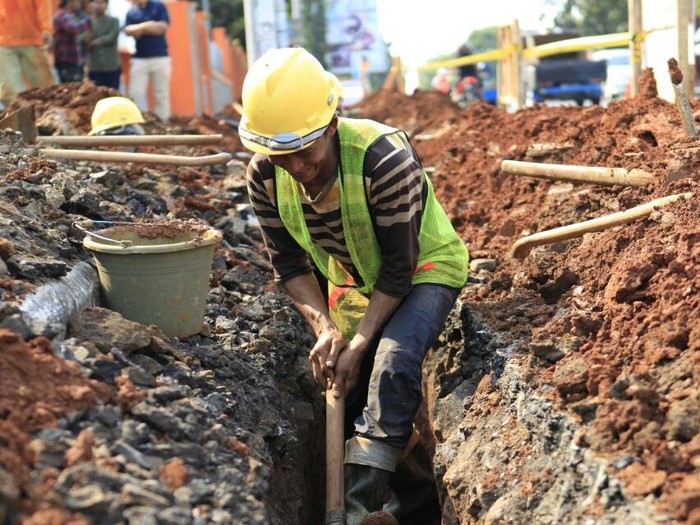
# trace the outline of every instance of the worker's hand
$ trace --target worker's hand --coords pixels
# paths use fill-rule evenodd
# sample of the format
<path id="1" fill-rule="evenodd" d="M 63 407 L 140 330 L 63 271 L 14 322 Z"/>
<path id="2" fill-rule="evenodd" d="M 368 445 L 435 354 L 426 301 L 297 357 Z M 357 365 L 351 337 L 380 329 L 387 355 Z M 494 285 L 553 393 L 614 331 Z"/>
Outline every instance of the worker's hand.
<path id="1" fill-rule="evenodd" d="M 339 330 L 334 327 L 322 331 L 309 355 L 309 360 L 315 380 L 323 387 L 325 388 L 327 384 L 327 379 L 332 378 L 334 374 L 333 370 L 341 350 L 346 347 L 346 342 Z"/>
<path id="2" fill-rule="evenodd" d="M 43 33 L 42 34 L 42 39 L 44 43 L 45 48 L 49 49 L 52 47 L 53 43 L 53 38 L 51 33 L 45 32 Z"/>
<path id="3" fill-rule="evenodd" d="M 356 335 L 346 347 L 341 351 L 334 369 L 334 374 L 331 387 L 333 396 L 337 398 L 347 395 L 356 385 L 358 381 L 361 363 L 368 348 L 368 341 L 360 335 Z"/>

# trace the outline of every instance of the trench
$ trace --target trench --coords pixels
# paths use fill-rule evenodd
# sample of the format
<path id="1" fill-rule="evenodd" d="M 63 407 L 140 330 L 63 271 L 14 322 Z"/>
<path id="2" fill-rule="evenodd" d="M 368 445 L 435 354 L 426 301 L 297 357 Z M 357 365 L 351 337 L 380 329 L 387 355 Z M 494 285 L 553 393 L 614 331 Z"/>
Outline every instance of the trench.
<path id="1" fill-rule="evenodd" d="M 415 420 L 432 460 L 444 525 L 496 523 L 508 516 L 516 523 L 544 516 L 544 522 L 576 522 L 584 518 L 592 505 L 603 505 L 610 518 L 625 523 L 653 523 L 656 519 L 647 502 L 626 499 L 619 482 L 609 475 L 608 463 L 575 443 L 579 425 L 528 386 L 530 356 L 518 351 L 519 335 L 490 327 L 486 307 L 458 301 L 424 364 L 424 402 Z M 200 360 L 201 371 L 216 375 L 218 396 L 198 394 L 207 404 L 237 402 L 248 428 L 243 434 L 251 449 L 250 458 L 239 465 L 242 479 L 252 479 L 240 494 L 244 501 L 261 503 L 267 511 L 265 521 L 243 520 L 239 523 L 269 523 L 273 525 L 311 525 L 325 523 L 325 403 L 308 369 L 307 352 L 314 341 L 300 316 L 283 294 L 272 294 L 265 303 L 273 306 L 272 312 L 239 310 L 239 315 L 257 317 L 260 323 L 245 353 L 232 345 L 230 355 L 223 340 L 206 349 L 197 337 L 182 342 L 181 348 Z M 40 288 L 18 309 L 30 333 L 63 337 L 68 319 L 95 303 L 95 274 L 89 264 L 81 263 L 60 281 Z M 212 488 L 223 481 L 215 476 L 229 459 L 212 456 L 204 466 L 210 470 Z M 198 439 L 174 435 L 171 449 L 189 451 Z M 134 414 L 166 432 L 165 424 L 143 407 Z M 87 412 L 81 416 L 70 416 L 67 426 L 83 417 L 92 425 L 94 416 Z M 2 322 L 20 329 L 22 323 L 11 315 Z M 180 369 L 176 374 L 184 386 L 191 380 Z M 251 478 L 260 463 L 263 467 L 260 479 Z M 533 491 L 523 498 L 522 487 L 532 485 Z M 260 299 L 250 296 L 247 305 L 260 305 Z M 147 464 L 138 449 L 129 453 Z M 199 432 L 212 431 L 205 420 Z M 517 296 L 507 309 L 516 311 Z M 232 364 L 227 370 L 220 365 L 228 360 Z M 207 323 L 219 323 L 209 314 Z M 141 374 L 132 372 L 129 376 L 138 379 Z M 202 389 L 201 381 L 190 384 Z M 255 508 L 244 514 L 249 519 Z M 219 295 L 215 289 L 209 299 Z"/>

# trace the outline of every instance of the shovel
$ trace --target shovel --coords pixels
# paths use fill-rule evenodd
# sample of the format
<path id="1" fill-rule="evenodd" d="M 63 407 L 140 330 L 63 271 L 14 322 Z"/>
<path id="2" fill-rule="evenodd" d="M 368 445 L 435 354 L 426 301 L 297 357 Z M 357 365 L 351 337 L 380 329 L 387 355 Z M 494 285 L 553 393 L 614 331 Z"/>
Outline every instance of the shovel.
<path id="1" fill-rule="evenodd" d="M 345 525 L 344 494 L 344 422 L 345 400 L 343 396 L 336 398 L 333 394 L 331 388 L 332 383 L 329 379 L 325 395 L 326 401 L 326 506 L 325 525 Z"/>

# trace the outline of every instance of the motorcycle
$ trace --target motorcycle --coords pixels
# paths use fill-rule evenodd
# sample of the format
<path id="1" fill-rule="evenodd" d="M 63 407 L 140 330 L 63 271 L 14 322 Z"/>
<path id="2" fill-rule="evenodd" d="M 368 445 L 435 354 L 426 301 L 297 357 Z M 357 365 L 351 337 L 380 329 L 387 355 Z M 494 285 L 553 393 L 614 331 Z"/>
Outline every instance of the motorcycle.
<path id="1" fill-rule="evenodd" d="M 483 100 L 483 86 L 481 80 L 475 76 L 464 76 L 452 90 L 450 94 L 451 99 L 461 107 L 465 107 L 474 102 Z"/>

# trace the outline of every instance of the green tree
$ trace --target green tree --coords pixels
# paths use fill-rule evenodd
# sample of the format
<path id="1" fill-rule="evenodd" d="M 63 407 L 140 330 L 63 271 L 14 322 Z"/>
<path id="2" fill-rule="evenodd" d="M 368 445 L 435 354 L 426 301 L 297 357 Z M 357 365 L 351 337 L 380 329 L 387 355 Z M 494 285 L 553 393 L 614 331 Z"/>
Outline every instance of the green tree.
<path id="1" fill-rule="evenodd" d="M 325 58 L 325 54 L 327 50 L 326 37 L 326 23 L 325 19 L 326 15 L 325 4 L 325 0 L 302 0 L 301 7 L 302 32 L 304 43 L 304 47 L 312 54 L 326 67 Z"/>
<path id="2" fill-rule="evenodd" d="M 228 36 L 232 39 L 238 41 L 245 49 L 245 28 L 243 0 L 209 0 L 210 12 L 210 21 L 212 27 L 224 27 Z M 202 0 L 197 0 L 198 9 L 202 9 Z"/>
<path id="3" fill-rule="evenodd" d="M 546 0 L 549 5 L 561 5 L 561 9 L 555 18 L 553 29 L 568 30 L 575 30 L 583 36 L 600 35 L 628 31 L 628 0 Z"/>
<path id="4" fill-rule="evenodd" d="M 494 26 L 485 28 L 479 29 L 472 32 L 466 42 L 474 53 L 489 51 L 497 48 L 498 38 L 498 27 Z"/>

